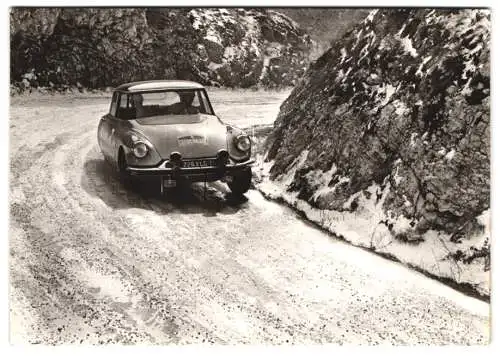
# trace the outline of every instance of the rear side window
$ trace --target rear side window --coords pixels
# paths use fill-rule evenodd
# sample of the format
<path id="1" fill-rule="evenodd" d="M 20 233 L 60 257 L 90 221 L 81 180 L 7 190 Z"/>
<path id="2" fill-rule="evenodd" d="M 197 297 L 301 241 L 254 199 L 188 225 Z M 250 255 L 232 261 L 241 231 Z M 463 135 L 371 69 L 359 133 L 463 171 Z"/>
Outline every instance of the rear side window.
<path id="1" fill-rule="evenodd" d="M 117 109 L 117 113 L 116 117 L 122 119 L 126 120 L 135 119 L 136 117 L 136 110 L 132 103 L 130 99 L 130 95 L 123 93 L 119 93 L 118 104 Z"/>
<path id="2" fill-rule="evenodd" d="M 200 90 L 197 92 L 197 96 L 195 100 L 198 104 L 201 110 L 205 112 L 209 112 L 213 114 L 213 113 L 209 104 L 209 102 L 207 97 L 204 91 Z"/>
<path id="3" fill-rule="evenodd" d="M 118 94 L 116 91 L 113 95 L 112 99 L 109 114 L 116 117 L 117 106 L 118 98 Z"/>

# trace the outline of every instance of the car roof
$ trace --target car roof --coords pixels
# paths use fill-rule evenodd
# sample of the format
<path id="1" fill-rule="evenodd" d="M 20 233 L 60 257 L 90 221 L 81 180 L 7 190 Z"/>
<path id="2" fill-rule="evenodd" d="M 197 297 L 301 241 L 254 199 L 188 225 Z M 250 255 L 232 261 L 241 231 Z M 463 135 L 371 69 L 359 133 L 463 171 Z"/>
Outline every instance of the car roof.
<path id="1" fill-rule="evenodd" d="M 132 82 L 120 85 L 114 89 L 115 91 L 126 92 L 139 92 L 158 91 L 170 89 L 201 89 L 204 87 L 200 84 L 192 81 L 178 80 L 152 80 L 150 81 L 144 81 Z"/>

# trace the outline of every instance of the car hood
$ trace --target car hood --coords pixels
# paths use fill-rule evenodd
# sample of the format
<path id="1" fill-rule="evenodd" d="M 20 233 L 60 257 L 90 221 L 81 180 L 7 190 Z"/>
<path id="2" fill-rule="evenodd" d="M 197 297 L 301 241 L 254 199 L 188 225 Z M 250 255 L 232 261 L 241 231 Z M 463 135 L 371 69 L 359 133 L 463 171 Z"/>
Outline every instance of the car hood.
<path id="1" fill-rule="evenodd" d="M 135 120 L 133 128 L 149 140 L 161 157 L 163 159 L 168 159 L 172 152 L 179 152 L 183 158 L 212 157 L 216 156 L 217 152 L 222 149 L 227 149 L 227 134 L 226 125 L 221 122 L 216 116 L 200 114 L 192 115 L 168 115 L 139 119 Z"/>

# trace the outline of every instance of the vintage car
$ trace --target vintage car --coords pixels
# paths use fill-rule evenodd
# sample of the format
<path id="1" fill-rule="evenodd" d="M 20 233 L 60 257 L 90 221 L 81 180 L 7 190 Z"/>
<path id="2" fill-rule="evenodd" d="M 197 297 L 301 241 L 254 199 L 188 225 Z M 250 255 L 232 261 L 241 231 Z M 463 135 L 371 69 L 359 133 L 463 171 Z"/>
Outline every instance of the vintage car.
<path id="1" fill-rule="evenodd" d="M 116 88 L 113 93 L 109 112 L 101 118 L 98 127 L 98 143 L 104 156 L 117 170 L 121 179 L 125 182 L 140 182 L 141 176 L 158 176 L 162 194 L 164 189 L 178 186 L 180 182 L 207 182 L 219 180 L 226 182 L 233 194 L 240 195 L 248 191 L 251 183 L 251 139 L 242 130 L 223 123 L 215 114 L 206 91 L 202 85 L 194 82 L 175 80 L 160 80 L 128 83 Z"/>

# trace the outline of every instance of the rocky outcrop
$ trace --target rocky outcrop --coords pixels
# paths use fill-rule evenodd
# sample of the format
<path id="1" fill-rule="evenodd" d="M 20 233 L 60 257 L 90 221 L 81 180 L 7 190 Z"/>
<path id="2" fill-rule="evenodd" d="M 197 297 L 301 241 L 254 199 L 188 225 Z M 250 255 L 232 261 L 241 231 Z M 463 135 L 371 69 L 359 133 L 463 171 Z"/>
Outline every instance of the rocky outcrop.
<path id="1" fill-rule="evenodd" d="M 488 10 L 415 10 L 373 10 L 365 20 L 344 36 L 313 64 L 282 106 L 273 131 L 268 140 L 267 160 L 271 162 L 270 175 L 273 180 L 286 182 L 287 191 L 316 210 L 359 213 L 370 199 L 382 210 L 374 224 L 383 224 L 394 239 L 403 243 L 416 244 L 423 242 L 428 231 L 437 231 L 449 241 L 460 243 L 479 235 L 483 236 L 483 242 L 465 251 L 451 252 L 445 257 L 468 263 L 476 259 L 484 261 L 485 270 L 489 268 L 489 232 L 485 230 L 484 214 L 490 206 L 490 63 L 490 15 Z"/>
<path id="2" fill-rule="evenodd" d="M 293 85 L 305 71 L 312 42 L 297 24 L 284 15 L 271 10 L 233 9 L 163 9 L 159 8 L 145 9 L 130 8 L 118 9 L 93 8 L 33 9 L 12 8 L 10 16 L 11 44 L 11 82 L 26 87 L 38 86 L 57 87 L 78 86 L 92 88 L 114 86 L 127 81 L 166 78 L 193 79 L 209 85 L 247 87 L 260 85 L 268 87 Z"/>
<path id="3" fill-rule="evenodd" d="M 312 43 L 309 37 L 300 29 L 296 23 L 286 16 L 273 10 L 229 9 L 194 9 L 189 12 L 194 28 L 203 33 L 203 38 L 197 47 L 197 52 L 202 60 L 199 64 L 200 75 L 208 81 L 234 87 L 249 87 L 258 83 L 267 87 L 284 86 L 293 86 L 306 70 L 308 63 L 308 56 Z"/>

